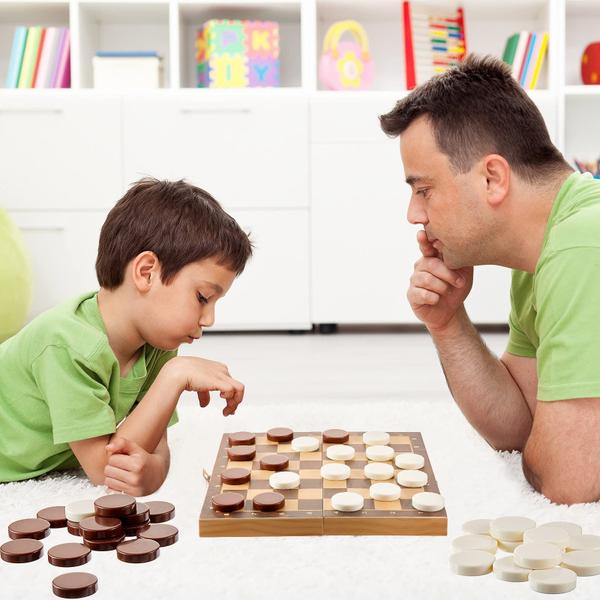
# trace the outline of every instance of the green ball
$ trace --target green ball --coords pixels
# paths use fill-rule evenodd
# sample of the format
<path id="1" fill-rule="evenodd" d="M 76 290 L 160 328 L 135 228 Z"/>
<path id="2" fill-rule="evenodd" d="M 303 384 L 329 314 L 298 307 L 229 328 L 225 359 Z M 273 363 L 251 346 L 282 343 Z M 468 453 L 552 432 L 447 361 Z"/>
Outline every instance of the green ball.
<path id="1" fill-rule="evenodd" d="M 31 302 L 32 288 L 32 273 L 29 257 L 21 234 L 6 212 L 0 209 L 0 342 L 14 335 L 24 325 Z"/>

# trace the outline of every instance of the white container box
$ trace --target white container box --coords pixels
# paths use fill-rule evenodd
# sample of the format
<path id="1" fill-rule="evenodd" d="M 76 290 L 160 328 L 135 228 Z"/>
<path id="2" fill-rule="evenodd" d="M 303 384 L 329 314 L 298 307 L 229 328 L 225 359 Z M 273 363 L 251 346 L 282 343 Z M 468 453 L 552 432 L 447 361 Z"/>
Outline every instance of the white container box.
<path id="1" fill-rule="evenodd" d="M 99 89 L 154 89 L 162 87 L 162 65 L 160 57 L 102 57 L 94 56 L 93 61 L 93 74 L 94 88 Z"/>

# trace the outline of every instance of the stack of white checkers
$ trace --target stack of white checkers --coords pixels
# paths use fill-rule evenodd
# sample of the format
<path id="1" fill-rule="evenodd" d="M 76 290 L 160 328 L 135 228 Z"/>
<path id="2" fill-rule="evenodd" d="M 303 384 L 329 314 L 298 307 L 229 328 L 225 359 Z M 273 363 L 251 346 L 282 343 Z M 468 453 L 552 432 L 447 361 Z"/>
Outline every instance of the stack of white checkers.
<path id="1" fill-rule="evenodd" d="M 428 482 L 428 474 L 421 470 L 425 464 L 424 456 L 413 453 L 396 453 L 389 444 L 391 436 L 386 432 L 371 431 L 363 433 L 363 442 L 366 447 L 366 457 L 370 461 L 364 468 L 364 477 L 372 482 L 368 492 L 371 499 L 383 502 L 397 501 L 401 496 L 402 487 L 415 488 L 424 488 Z M 325 464 L 321 467 L 320 474 L 323 479 L 342 481 L 351 478 L 351 468 L 343 462 L 354 460 L 355 450 L 352 446 L 344 444 L 334 444 L 327 448 L 326 457 L 333 462 Z M 364 506 L 364 497 L 354 492 L 342 492 L 332 496 L 331 504 L 334 509 L 343 512 L 354 512 L 362 510 Z M 412 496 L 412 505 L 417 510 L 427 512 L 436 512 L 444 509 L 444 499 L 440 494 L 432 492 L 420 492 Z M 300 474 L 288 471 L 279 471 L 270 476 L 269 483 L 273 489 L 294 489 L 300 486 Z M 317 437 L 304 436 L 292 439 L 291 445 L 294 452 L 308 453 L 320 450 L 320 441 Z M 394 481 L 394 464 L 399 470 Z"/>
<path id="2" fill-rule="evenodd" d="M 509 582 L 529 582 L 531 589 L 538 592 L 555 594 L 569 592 L 576 588 L 577 576 L 591 576 L 600 574 L 600 535 L 583 535 L 581 527 L 573 523 L 558 521 L 537 526 L 534 520 L 524 517 L 514 516 L 495 519 L 480 519 L 466 522 L 463 526 L 464 534 L 453 540 L 450 561 L 451 570 L 457 574 L 470 576 L 483 575 L 493 572 L 498 579 Z M 497 549 L 510 555 L 496 558 Z"/>

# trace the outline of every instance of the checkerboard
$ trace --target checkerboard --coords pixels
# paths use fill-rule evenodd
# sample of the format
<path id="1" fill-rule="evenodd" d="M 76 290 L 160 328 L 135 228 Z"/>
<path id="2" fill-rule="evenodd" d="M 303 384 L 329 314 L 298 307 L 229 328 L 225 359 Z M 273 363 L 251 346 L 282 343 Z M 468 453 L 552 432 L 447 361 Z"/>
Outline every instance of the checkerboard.
<path id="1" fill-rule="evenodd" d="M 351 477 L 345 481 L 324 481 L 320 475 L 320 466 L 333 462 L 325 457 L 328 444 L 321 443 L 319 451 L 303 453 L 293 452 L 291 442 L 284 443 L 268 441 L 265 433 L 256 433 L 256 457 L 251 461 L 232 461 L 227 457 L 228 434 L 223 435 L 199 520 L 200 536 L 265 536 L 298 535 L 445 535 L 447 531 L 447 515 L 445 510 L 431 513 L 414 510 L 410 498 L 419 491 L 440 492 L 420 433 L 390 433 L 390 445 L 396 452 L 414 452 L 424 457 L 425 464 L 422 470 L 427 473 L 429 481 L 425 488 L 403 488 L 400 500 L 393 502 L 378 502 L 369 498 L 369 487 L 373 482 L 364 477 L 363 468 L 369 462 L 366 456 L 366 447 L 362 441 L 362 432 L 350 432 L 350 439 L 347 443 L 355 448 L 356 454 L 353 460 L 344 462 L 351 468 Z M 290 460 L 288 470 L 298 472 L 301 479 L 300 488 L 292 490 L 276 490 L 285 496 L 285 506 L 278 512 L 261 512 L 253 509 L 252 500 L 257 494 L 270 490 L 269 478 L 273 471 L 260 470 L 260 458 L 271 453 L 285 454 Z M 362 511 L 344 513 L 331 508 L 331 496 L 342 491 L 356 491 L 366 499 Z M 235 491 L 246 497 L 243 509 L 227 514 L 214 510 L 211 504 L 212 497 L 226 491 Z M 224 469 L 242 467 L 251 470 L 251 481 L 241 485 L 222 484 L 221 475 Z M 322 440 L 321 432 L 294 432 L 294 437 L 312 436 Z M 395 475 L 399 470 L 389 461 L 394 467 Z"/>

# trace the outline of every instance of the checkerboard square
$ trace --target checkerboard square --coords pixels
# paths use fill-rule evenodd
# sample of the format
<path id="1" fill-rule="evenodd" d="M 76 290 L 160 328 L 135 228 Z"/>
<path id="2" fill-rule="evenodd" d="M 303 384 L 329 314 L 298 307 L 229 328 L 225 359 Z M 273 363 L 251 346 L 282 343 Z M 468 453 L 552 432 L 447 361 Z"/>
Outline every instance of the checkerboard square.
<path id="1" fill-rule="evenodd" d="M 253 466 L 253 461 L 234 461 L 228 460 L 227 464 L 227 468 L 245 468 L 249 470 L 252 470 Z"/>
<path id="2" fill-rule="evenodd" d="M 286 499 L 283 511 L 298 511 L 298 507 L 299 501 L 296 499 Z"/>
<path id="3" fill-rule="evenodd" d="M 319 451 L 316 451 L 312 452 L 301 452 L 300 455 L 300 460 L 303 461 L 317 461 L 321 462 L 322 458 L 322 453 Z"/>
<path id="4" fill-rule="evenodd" d="M 375 510 L 389 511 L 396 510 L 401 510 L 402 508 L 400 500 L 395 501 L 386 502 L 382 501 L 374 501 L 374 506 Z"/>
<path id="5" fill-rule="evenodd" d="M 228 491 L 237 491 L 241 492 L 243 490 L 247 490 L 250 486 L 250 482 L 247 483 L 239 485 L 223 484 L 221 485 L 221 489 L 223 492 Z"/>
<path id="6" fill-rule="evenodd" d="M 303 499 L 312 500 L 321 499 L 323 493 L 321 489 L 314 488 L 310 489 L 298 489 L 298 498 Z"/>
<path id="7" fill-rule="evenodd" d="M 301 478 L 306 479 L 310 479 L 319 480 L 321 479 L 320 470 L 321 469 L 307 469 L 303 468 L 301 469 L 300 470 L 300 474 Z"/>
<path id="8" fill-rule="evenodd" d="M 347 486 L 346 481 L 330 480 L 324 480 L 323 483 L 323 488 L 330 489 L 340 489 L 345 490 Z"/>

